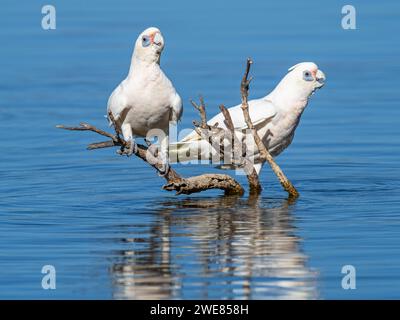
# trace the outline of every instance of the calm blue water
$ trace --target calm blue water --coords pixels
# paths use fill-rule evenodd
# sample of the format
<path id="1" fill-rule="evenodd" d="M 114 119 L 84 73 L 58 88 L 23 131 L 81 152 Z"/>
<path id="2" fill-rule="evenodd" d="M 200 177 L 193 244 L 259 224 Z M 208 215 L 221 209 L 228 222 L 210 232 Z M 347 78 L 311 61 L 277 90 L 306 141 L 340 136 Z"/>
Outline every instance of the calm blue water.
<path id="1" fill-rule="evenodd" d="M 41 29 L 41 1 L 2 1 L 0 19 L 0 298 L 177 299 L 234 299 L 300 298 L 311 299 L 400 298 L 400 155 L 399 60 L 400 4 L 395 1 L 351 1 L 357 10 L 357 30 L 342 30 L 341 25 L 341 1 L 257 1 L 231 1 L 229 5 L 210 1 L 185 2 L 161 1 L 51 1 L 57 8 L 57 30 L 48 32 Z M 83 120 L 106 129 L 104 114 L 109 94 L 127 73 L 134 41 L 141 31 L 151 25 L 159 26 L 167 41 L 161 64 L 186 103 L 181 128 L 188 128 L 197 115 L 187 101 L 201 93 L 206 97 L 209 114 L 215 113 L 219 104 L 236 105 L 240 98 L 238 88 L 246 56 L 254 58 L 251 97 L 259 97 L 269 92 L 290 66 L 301 61 L 315 61 L 327 75 L 327 85 L 315 94 L 303 117 L 292 146 L 277 159 L 279 163 L 301 193 L 299 200 L 291 204 L 267 166 L 262 173 L 263 194 L 258 198 L 224 198 L 218 190 L 191 196 L 175 196 L 160 189 L 164 181 L 138 159 L 118 157 L 113 149 L 86 151 L 85 144 L 102 139 L 90 133 L 68 132 L 55 129 L 56 124 L 77 124 Z M 47 264 L 54 265 L 57 273 L 57 290 L 43 290 L 41 268 Z M 343 290 L 341 268 L 348 263 L 356 268 L 356 290 Z M 210 167 L 193 165 L 176 167 L 183 176 L 217 171 Z"/>

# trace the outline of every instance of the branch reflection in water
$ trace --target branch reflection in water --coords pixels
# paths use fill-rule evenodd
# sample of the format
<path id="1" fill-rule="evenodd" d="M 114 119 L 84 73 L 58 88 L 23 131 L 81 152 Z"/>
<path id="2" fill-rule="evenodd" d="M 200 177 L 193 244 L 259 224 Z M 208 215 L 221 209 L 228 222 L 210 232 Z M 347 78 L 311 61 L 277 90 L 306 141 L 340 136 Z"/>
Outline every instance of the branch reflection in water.
<path id="1" fill-rule="evenodd" d="M 114 299 L 172 299 L 176 298 L 197 299 L 318 299 L 316 284 L 317 272 L 306 267 L 307 257 L 300 251 L 301 239 L 297 236 L 291 211 L 292 205 L 288 200 L 266 200 L 255 196 L 247 199 L 235 197 L 207 198 L 189 198 L 161 203 L 153 203 L 155 218 L 149 230 L 145 232 L 127 234 L 122 241 L 129 244 L 131 249 L 119 251 L 110 268 L 113 281 Z"/>

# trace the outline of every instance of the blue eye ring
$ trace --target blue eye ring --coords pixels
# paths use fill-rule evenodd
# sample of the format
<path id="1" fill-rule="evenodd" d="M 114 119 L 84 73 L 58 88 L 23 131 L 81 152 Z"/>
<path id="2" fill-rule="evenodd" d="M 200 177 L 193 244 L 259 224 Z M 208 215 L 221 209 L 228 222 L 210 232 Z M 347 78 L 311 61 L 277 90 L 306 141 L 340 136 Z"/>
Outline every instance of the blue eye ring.
<path id="1" fill-rule="evenodd" d="M 150 45 L 150 39 L 149 37 L 145 35 L 145 36 L 142 37 L 142 46 L 145 47 L 146 47 Z"/>
<path id="2" fill-rule="evenodd" d="M 303 72 L 303 79 L 306 81 L 312 81 L 315 79 L 312 76 L 311 72 L 307 70 Z"/>

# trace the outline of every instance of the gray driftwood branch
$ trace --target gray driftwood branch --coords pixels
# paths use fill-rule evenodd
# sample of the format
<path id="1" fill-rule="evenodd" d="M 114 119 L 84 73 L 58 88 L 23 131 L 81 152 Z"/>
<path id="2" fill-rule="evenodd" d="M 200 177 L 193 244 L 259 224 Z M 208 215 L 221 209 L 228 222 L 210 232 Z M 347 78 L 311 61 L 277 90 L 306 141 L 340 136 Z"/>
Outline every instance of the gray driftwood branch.
<path id="1" fill-rule="evenodd" d="M 168 174 L 163 175 L 167 182 L 163 187 L 164 190 L 171 191 L 176 191 L 176 194 L 190 194 L 211 189 L 222 189 L 226 195 L 242 195 L 244 191 L 243 187 L 234 179 L 228 175 L 224 174 L 207 174 L 186 178 L 181 177 L 172 167 L 167 173 Z M 110 119 L 114 124 L 114 128 L 116 128 L 116 134 L 111 134 L 86 123 L 82 123 L 77 127 L 70 127 L 62 125 L 58 125 L 57 128 L 75 131 L 91 131 L 109 138 L 110 140 L 102 142 L 93 143 L 88 146 L 88 150 L 92 150 L 102 148 L 118 146 L 122 148 L 128 147 L 127 142 L 122 138 L 117 125 L 115 125 L 115 121 L 111 113 L 109 115 Z M 153 152 L 150 152 L 151 145 L 147 146 L 139 144 L 135 155 L 150 165 L 160 173 L 162 168 L 162 164 L 161 160 L 153 155 Z"/>

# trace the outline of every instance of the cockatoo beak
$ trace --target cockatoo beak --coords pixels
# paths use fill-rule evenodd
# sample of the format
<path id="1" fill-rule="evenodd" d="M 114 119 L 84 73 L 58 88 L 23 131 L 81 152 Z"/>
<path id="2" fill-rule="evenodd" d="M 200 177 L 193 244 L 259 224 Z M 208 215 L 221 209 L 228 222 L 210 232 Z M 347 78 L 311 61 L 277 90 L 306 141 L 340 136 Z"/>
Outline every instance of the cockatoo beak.
<path id="1" fill-rule="evenodd" d="M 152 44 L 157 44 L 155 45 L 160 46 L 162 43 L 162 37 L 160 33 L 159 32 L 155 32 L 149 35 L 150 39 L 150 40 Z"/>
<path id="2" fill-rule="evenodd" d="M 316 81 L 320 84 L 318 86 L 319 88 L 323 86 L 325 83 L 326 78 L 324 73 L 320 70 L 319 69 L 316 73 L 315 77 Z"/>

